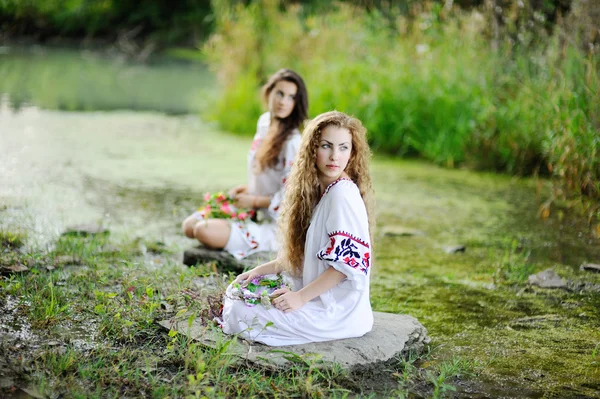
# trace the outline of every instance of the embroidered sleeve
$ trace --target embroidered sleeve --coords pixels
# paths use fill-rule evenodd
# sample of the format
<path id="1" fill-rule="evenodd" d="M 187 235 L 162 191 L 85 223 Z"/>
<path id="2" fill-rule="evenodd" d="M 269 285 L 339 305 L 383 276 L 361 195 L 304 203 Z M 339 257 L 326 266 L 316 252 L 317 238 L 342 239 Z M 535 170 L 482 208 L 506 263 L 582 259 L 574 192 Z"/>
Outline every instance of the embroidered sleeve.
<path id="1" fill-rule="evenodd" d="M 268 210 L 269 215 L 273 220 L 277 220 L 280 212 L 280 208 L 284 198 L 285 192 L 285 186 L 295 159 L 299 149 L 301 138 L 299 134 L 294 134 L 284 145 L 280 158 L 280 162 L 279 166 L 282 170 L 279 190 L 273 196 L 269 205 Z"/>
<path id="2" fill-rule="evenodd" d="M 326 222 L 326 227 L 329 241 L 317 254 L 317 258 L 326 262 L 332 267 L 346 275 L 347 279 L 351 281 L 354 289 L 361 291 L 367 287 L 371 260 L 371 249 L 366 210 L 357 188 L 353 186 L 354 190 L 344 193 L 338 187 L 334 187 L 336 193 L 328 201 L 331 205 L 330 213 Z M 354 185 L 349 182 L 339 184 Z"/>

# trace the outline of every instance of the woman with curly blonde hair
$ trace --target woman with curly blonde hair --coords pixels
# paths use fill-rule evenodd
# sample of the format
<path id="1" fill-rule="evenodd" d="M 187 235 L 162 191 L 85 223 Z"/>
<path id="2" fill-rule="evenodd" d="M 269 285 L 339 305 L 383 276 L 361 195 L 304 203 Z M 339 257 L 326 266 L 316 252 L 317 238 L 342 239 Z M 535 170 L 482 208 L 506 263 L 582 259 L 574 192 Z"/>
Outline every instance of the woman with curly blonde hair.
<path id="1" fill-rule="evenodd" d="M 373 196 L 369 167 L 370 152 L 366 138 L 366 130 L 359 120 L 337 111 L 331 111 L 318 116 L 306 125 L 297 159 L 289 178 L 280 223 L 280 231 L 283 241 L 280 257 L 238 276 L 228 288 L 224 298 L 222 327 L 225 333 L 234 334 L 239 333 L 242 337 L 274 346 L 299 344 L 362 336 L 372 329 L 373 317 L 369 297 L 370 264 L 372 258 L 370 237 L 373 226 Z M 292 277 L 294 289 L 282 288 L 270 294 L 272 306 L 257 305 L 250 308 L 235 295 L 240 289 L 263 276 L 279 273 Z"/>

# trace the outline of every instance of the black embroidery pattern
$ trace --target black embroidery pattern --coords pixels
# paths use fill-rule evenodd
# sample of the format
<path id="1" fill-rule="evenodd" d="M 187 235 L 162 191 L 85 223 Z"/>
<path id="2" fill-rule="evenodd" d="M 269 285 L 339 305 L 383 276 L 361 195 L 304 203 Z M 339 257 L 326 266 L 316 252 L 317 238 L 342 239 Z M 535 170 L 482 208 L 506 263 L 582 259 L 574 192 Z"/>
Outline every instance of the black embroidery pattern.
<path id="1" fill-rule="evenodd" d="M 330 243 L 327 249 L 318 253 L 317 257 L 322 260 L 337 262 L 341 262 L 366 274 L 370 265 L 370 253 L 368 252 L 369 246 L 365 241 L 361 240 L 346 232 L 334 232 L 329 235 Z"/>

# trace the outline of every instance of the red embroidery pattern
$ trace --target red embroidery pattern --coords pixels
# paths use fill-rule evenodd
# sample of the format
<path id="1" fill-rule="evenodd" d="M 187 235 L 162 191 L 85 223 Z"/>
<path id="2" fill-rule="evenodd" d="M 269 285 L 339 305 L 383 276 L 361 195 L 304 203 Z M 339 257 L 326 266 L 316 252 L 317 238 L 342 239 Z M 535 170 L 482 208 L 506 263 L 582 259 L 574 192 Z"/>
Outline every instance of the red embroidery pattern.
<path id="1" fill-rule="evenodd" d="M 253 251 L 257 249 L 259 245 L 254 236 L 250 234 L 250 232 L 245 227 L 242 223 L 236 223 L 238 228 L 241 230 L 243 235 L 245 239 L 249 244 L 251 248 L 250 247 L 250 251 Z"/>
<path id="2" fill-rule="evenodd" d="M 345 180 L 353 182 L 352 181 L 352 180 L 348 178 L 342 177 L 336 180 L 328 185 L 324 191 L 321 197 L 321 198 L 328 193 L 329 190 L 336 184 L 341 181 Z"/>
<path id="3" fill-rule="evenodd" d="M 364 273 L 367 274 L 370 266 L 370 253 L 366 252 L 369 248 L 369 244 L 347 232 L 337 231 L 329 234 L 330 241 L 329 245 L 325 250 L 318 253 L 317 258 L 325 261 L 342 262 L 347 265 Z"/>
<path id="4" fill-rule="evenodd" d="M 333 237 L 337 235 L 344 236 L 348 238 L 350 238 L 356 242 L 368 248 L 370 247 L 368 243 L 353 235 L 349 233 L 341 231 L 334 231 L 330 233 L 329 234 L 329 238 Z"/>

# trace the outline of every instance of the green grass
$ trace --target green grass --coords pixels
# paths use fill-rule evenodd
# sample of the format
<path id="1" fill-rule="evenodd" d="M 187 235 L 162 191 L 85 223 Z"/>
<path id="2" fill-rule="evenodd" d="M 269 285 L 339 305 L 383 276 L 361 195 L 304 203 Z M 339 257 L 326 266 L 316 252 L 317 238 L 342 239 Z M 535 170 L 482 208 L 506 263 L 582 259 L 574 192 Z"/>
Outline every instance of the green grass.
<path id="1" fill-rule="evenodd" d="M 232 339 L 224 339 L 213 348 L 205 347 L 180 334 L 161 330 L 155 321 L 185 313 L 204 317 L 207 304 L 203 299 L 207 292 L 193 288 L 193 279 L 210 275 L 211 266 L 181 269 L 171 263 L 169 251 L 163 251 L 162 268 L 151 270 L 143 266 L 139 240 L 117 243 L 108 235 L 95 236 L 62 236 L 48 252 L 36 252 L 37 261 L 28 273 L 1 277 L 0 282 L 1 297 L 11 296 L 20 299 L 18 313 L 26 318 L 36 332 L 43 333 L 40 352 L 28 366 L 33 371 L 19 377 L 29 380 L 41 394 L 49 396 L 68 393 L 69 397 L 96 397 L 101 398 L 142 396 L 199 398 L 206 397 L 350 397 L 364 391 L 367 398 L 375 388 L 360 383 L 361 376 L 350 375 L 338 366 L 323 367 L 319 359 L 287 354 L 293 365 L 287 370 L 274 371 L 245 363 L 227 352 Z M 67 256 L 77 259 L 76 263 L 56 264 L 55 259 Z M 74 344 L 81 340 L 87 342 L 89 346 Z M 33 254 L 20 254 L 24 261 Z M 390 373 L 401 368 L 399 364 L 392 367 Z M 49 271 L 48 264 L 57 266 Z M 392 388 L 378 393 L 393 392 Z"/>
<path id="2" fill-rule="evenodd" d="M 8 249 L 21 247 L 25 244 L 27 237 L 24 233 L 7 231 L 0 230 L 0 248 L 2 249 L 6 248 Z"/>
<path id="3" fill-rule="evenodd" d="M 151 270 L 142 267 L 137 242 L 114 243 L 109 236 L 98 237 L 61 237 L 51 253 L 39 258 L 52 259 L 57 255 L 76 255 L 83 260 L 83 265 L 68 266 L 66 270 L 35 269 L 32 273 L 2 278 L 2 292 L 22 298 L 21 309 L 36 329 L 42 330 L 60 345 L 45 348 L 34 362 L 35 373 L 27 376 L 45 396 L 68 392 L 73 397 L 126 397 L 141 394 L 150 397 L 291 397 L 352 397 L 358 393 L 365 397 L 385 395 L 397 397 L 409 397 L 415 394 L 438 398 L 453 394 L 456 381 L 467 381 L 508 366 L 505 360 L 480 356 L 480 343 L 472 340 L 470 352 L 449 352 L 444 347 L 457 339 L 452 329 L 440 328 L 449 321 L 439 318 L 430 306 L 424 309 L 432 315 L 424 318 L 416 310 L 422 307 L 422 295 L 405 288 L 392 296 L 402 309 L 419 317 L 434 335 L 437 344 L 423 355 L 399 359 L 386 370 L 390 381 L 396 380 L 396 386 L 370 386 L 361 375 L 351 375 L 338 367 L 323 368 L 318 359 L 308 359 L 289 354 L 295 360 L 290 370 L 274 371 L 240 362 L 226 351 L 232 341 L 225 339 L 214 348 L 207 348 L 180 334 L 160 330 L 155 321 L 183 312 L 201 315 L 206 304 L 198 299 L 201 293 L 191 288 L 192 281 L 199 276 L 206 276 L 210 268 L 173 269 L 166 253 L 164 268 Z M 455 285 L 451 292 L 463 292 L 460 302 L 462 311 L 460 326 L 454 331 L 469 335 L 471 319 L 477 318 L 481 329 L 487 319 L 477 312 L 469 314 L 469 299 L 485 303 L 501 313 L 491 317 L 503 317 L 506 313 L 519 317 L 524 306 L 543 309 L 545 299 L 526 298 L 515 308 L 506 301 L 513 287 L 508 285 L 495 294 L 498 299 L 486 298 L 482 291 L 466 291 L 462 284 L 445 282 L 438 288 L 430 283 L 427 291 L 441 299 L 439 292 Z M 78 334 L 64 331 L 64 325 L 87 325 L 93 333 L 91 349 L 83 349 L 70 343 Z M 381 279 L 374 277 L 373 303 L 376 309 L 385 310 L 382 300 L 387 294 L 381 287 Z M 495 270 L 492 256 L 490 268 L 483 272 L 490 281 Z M 169 312 L 161 308 L 163 302 L 173 307 Z M 452 265 L 459 274 L 461 261 Z M 594 363 L 598 344 L 591 355 Z M 499 339 L 498 332 L 487 331 Z M 511 282 L 518 285 L 523 281 L 517 279 Z M 450 346 L 461 346 L 459 341 Z M 458 303 L 450 297 L 450 303 Z"/>
<path id="4" fill-rule="evenodd" d="M 523 283 L 527 281 L 529 275 L 533 274 L 535 270 L 535 267 L 533 263 L 529 261 L 529 252 L 520 248 L 518 241 L 513 240 L 509 248 L 506 249 L 502 257 L 496 262 L 498 266 L 494 278 L 495 283 Z"/>
<path id="5" fill-rule="evenodd" d="M 199 288 L 194 282 L 199 277 L 213 277 L 211 264 L 189 269 L 181 265 L 181 251 L 148 239 L 132 239 L 114 234 L 98 236 L 64 236 L 42 248 L 12 248 L 3 254 L 29 267 L 29 272 L 0 276 L 0 306 L 17 301 L 15 325 L 30 326 L 38 349 L 33 355 L 25 345 L 16 351 L 29 368 L 18 376 L 47 396 L 92 397 L 346 397 L 452 397 L 454 387 L 515 396 L 513 391 L 501 391 L 509 384 L 534 397 L 545 391 L 557 397 L 594 396 L 593 386 L 600 378 L 598 356 L 600 300 L 594 291 L 543 290 L 526 285 L 526 275 L 551 267 L 563 278 L 600 285 L 600 275 L 580 271 L 578 265 L 598 254 L 588 241 L 591 237 L 579 238 L 582 224 L 559 220 L 555 214 L 543 220 L 528 211 L 535 203 L 535 182 L 496 175 L 444 169 L 426 163 L 377 158 L 373 165 L 374 184 L 378 195 L 377 215 L 379 222 L 374 239 L 377 250 L 371 280 L 371 303 L 375 311 L 411 314 L 427 328 L 433 341 L 426 354 L 394 360 L 375 375 L 363 372 L 346 373 L 338 367 L 323 368 L 318 358 L 302 358 L 289 354 L 294 361 L 292 369 L 275 371 L 237 361 L 226 351 L 231 341 L 225 338 L 214 349 L 206 348 L 180 334 L 161 329 L 156 322 L 178 316 L 211 320 L 206 300 L 214 289 Z M 381 229 L 390 226 L 417 229 L 425 234 L 409 237 L 385 236 Z M 163 213 L 164 196 L 144 194 L 158 216 Z M 443 251 L 444 245 L 465 243 L 466 253 L 448 254 Z M 214 278 L 221 291 L 232 276 Z M 0 351 L 11 347 L 9 341 L 1 341 Z M 180 227 L 173 222 L 172 233 L 177 235 Z M 127 202 L 138 203 L 134 195 Z"/>

